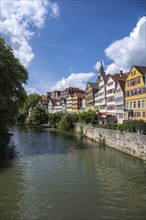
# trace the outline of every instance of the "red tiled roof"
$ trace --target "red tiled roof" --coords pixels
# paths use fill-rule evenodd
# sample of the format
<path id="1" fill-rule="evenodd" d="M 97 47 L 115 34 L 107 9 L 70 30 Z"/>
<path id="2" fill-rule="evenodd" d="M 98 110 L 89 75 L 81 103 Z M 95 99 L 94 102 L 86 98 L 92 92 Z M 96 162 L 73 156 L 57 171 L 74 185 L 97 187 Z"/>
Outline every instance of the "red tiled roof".
<path id="1" fill-rule="evenodd" d="M 81 98 L 85 96 L 85 93 L 74 93 L 74 95 L 75 95 L 79 98 Z"/>
<path id="2" fill-rule="evenodd" d="M 146 72 L 146 67 L 144 66 L 135 66 L 134 64 L 134 66 L 140 73 L 144 75 Z"/>
<path id="3" fill-rule="evenodd" d="M 111 75 L 111 77 L 115 82 L 121 80 L 126 80 L 128 75 L 128 73 L 122 73 L 124 74 Z"/>

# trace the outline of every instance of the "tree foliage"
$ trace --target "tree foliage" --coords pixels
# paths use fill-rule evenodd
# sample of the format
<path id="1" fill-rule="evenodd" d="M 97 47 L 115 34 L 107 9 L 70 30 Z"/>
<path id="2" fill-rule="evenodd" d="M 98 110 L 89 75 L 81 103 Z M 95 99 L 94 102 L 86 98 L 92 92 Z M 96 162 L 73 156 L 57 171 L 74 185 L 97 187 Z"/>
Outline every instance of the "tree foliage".
<path id="1" fill-rule="evenodd" d="M 27 95 L 27 97 L 24 103 L 24 104 L 23 108 L 28 112 L 30 108 L 34 108 L 38 103 L 40 101 L 41 97 L 39 94 L 34 93 L 32 94 Z"/>
<path id="2" fill-rule="evenodd" d="M 19 111 L 17 117 L 17 122 L 22 124 L 25 123 L 26 120 L 28 116 L 29 110 L 34 108 L 39 102 L 41 98 L 41 96 L 35 93 L 27 95 L 25 102 L 24 101 L 23 107 L 22 105 L 20 109 L 19 107 Z"/>
<path id="3" fill-rule="evenodd" d="M 29 123 L 32 124 L 41 124 L 48 123 L 48 115 L 43 107 L 39 104 L 37 104 L 33 109 L 29 119 Z"/>
<path id="4" fill-rule="evenodd" d="M 24 101 L 26 97 L 26 94 L 22 84 L 26 84 L 28 77 L 28 73 L 24 66 L 20 63 L 18 59 L 15 57 L 11 48 L 5 44 L 5 42 L 1 37 L 0 39 L 0 132 L 7 131 L 7 130 L 10 126 L 14 124 L 16 115 L 17 115 L 19 107 L 21 106 Z"/>
<path id="5" fill-rule="evenodd" d="M 49 113 L 48 116 L 48 122 L 51 127 L 57 127 L 59 123 L 59 122 L 63 116 L 63 113 L 62 112 L 58 112 L 56 113 L 52 114 L 54 113 Z"/>
<path id="6" fill-rule="evenodd" d="M 80 115 L 76 114 L 65 114 L 61 119 L 59 122 L 58 127 L 60 130 L 66 130 L 66 131 L 70 130 L 74 128 L 74 123 L 78 122 L 78 116 Z"/>
<path id="7" fill-rule="evenodd" d="M 87 111 L 89 112 L 84 112 L 79 114 L 79 122 L 82 123 L 86 124 L 94 122 L 95 125 L 95 121 L 99 120 L 98 119 L 98 117 L 95 111 L 91 110 Z"/>

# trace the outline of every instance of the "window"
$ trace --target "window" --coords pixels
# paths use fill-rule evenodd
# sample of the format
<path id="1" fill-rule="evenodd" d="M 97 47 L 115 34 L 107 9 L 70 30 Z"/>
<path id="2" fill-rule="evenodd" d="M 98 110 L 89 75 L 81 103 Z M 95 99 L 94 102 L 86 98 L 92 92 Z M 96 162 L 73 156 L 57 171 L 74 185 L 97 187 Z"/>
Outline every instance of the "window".
<path id="1" fill-rule="evenodd" d="M 137 117 L 141 117 L 141 112 L 137 112 Z"/>
<path id="2" fill-rule="evenodd" d="M 122 119 L 123 117 L 123 113 L 119 113 L 118 115 L 117 113 L 117 117 Z"/>
<path id="3" fill-rule="evenodd" d="M 142 117 L 145 117 L 146 115 L 145 111 L 144 113 L 143 111 Z"/>
<path id="4" fill-rule="evenodd" d="M 126 93 L 125 91 L 125 96 L 128 97 L 129 95 L 129 91 L 127 91 Z"/>
<path id="5" fill-rule="evenodd" d="M 141 104 L 139 100 L 138 103 L 138 108 L 140 108 Z"/>
<path id="6" fill-rule="evenodd" d="M 113 85 L 113 81 L 112 81 L 108 83 L 107 86 L 109 86 Z"/>
<path id="7" fill-rule="evenodd" d="M 115 106 L 107 106 L 107 110 L 114 110 L 115 108 Z"/>
<path id="8" fill-rule="evenodd" d="M 142 88 L 141 91 L 142 94 L 146 93 L 146 89 L 144 88 Z"/>
<path id="9" fill-rule="evenodd" d="M 131 76 L 133 76 L 137 73 L 136 72 L 135 70 L 131 72 Z"/>
<path id="10" fill-rule="evenodd" d="M 132 107 L 132 102 L 130 102 L 130 110 Z"/>
<path id="11" fill-rule="evenodd" d="M 134 95 L 137 95 L 137 90 L 134 90 Z"/>
<path id="12" fill-rule="evenodd" d="M 127 110 L 129 106 L 129 105 L 128 101 L 126 104 Z"/>
<path id="13" fill-rule="evenodd" d="M 116 110 L 123 110 L 123 105 L 118 105 L 120 106 L 116 106 Z"/>
<path id="14" fill-rule="evenodd" d="M 145 108 L 145 100 L 142 100 L 142 108 Z"/>
<path id="15" fill-rule="evenodd" d="M 132 107 L 136 108 L 136 101 L 134 101 L 134 106 Z"/>
<path id="16" fill-rule="evenodd" d="M 135 84 L 140 84 L 140 78 L 138 78 L 135 80 Z"/>
<path id="17" fill-rule="evenodd" d="M 133 90 L 132 90 L 129 92 L 130 96 L 133 96 Z"/>

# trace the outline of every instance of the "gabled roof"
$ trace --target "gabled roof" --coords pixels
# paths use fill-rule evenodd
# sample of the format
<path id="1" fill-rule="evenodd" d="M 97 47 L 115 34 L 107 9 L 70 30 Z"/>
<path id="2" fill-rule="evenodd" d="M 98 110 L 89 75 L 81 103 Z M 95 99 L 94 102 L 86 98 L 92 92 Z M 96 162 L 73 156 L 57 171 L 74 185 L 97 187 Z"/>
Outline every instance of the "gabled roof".
<path id="1" fill-rule="evenodd" d="M 143 76 L 146 72 L 146 67 L 144 66 L 137 66 L 136 67 L 135 65 L 131 67 L 135 67 Z"/>
<path id="2" fill-rule="evenodd" d="M 111 78 L 116 82 L 120 80 L 126 80 L 128 75 L 128 73 L 124 73 L 122 74 L 110 75 Z"/>
<path id="3" fill-rule="evenodd" d="M 104 82 L 106 83 L 108 79 L 109 75 L 102 75 Z"/>
<path id="4" fill-rule="evenodd" d="M 89 86 L 93 89 L 98 89 L 98 83 L 96 82 L 97 83 L 92 82 L 88 82 L 87 85 L 91 85 Z"/>
<path id="5" fill-rule="evenodd" d="M 119 80 L 118 83 L 119 83 L 122 90 L 124 93 L 125 87 L 125 81 L 123 80 Z"/>
<path id="6" fill-rule="evenodd" d="M 74 93 L 74 95 L 75 95 L 79 98 L 83 98 L 85 95 L 85 93 Z"/>

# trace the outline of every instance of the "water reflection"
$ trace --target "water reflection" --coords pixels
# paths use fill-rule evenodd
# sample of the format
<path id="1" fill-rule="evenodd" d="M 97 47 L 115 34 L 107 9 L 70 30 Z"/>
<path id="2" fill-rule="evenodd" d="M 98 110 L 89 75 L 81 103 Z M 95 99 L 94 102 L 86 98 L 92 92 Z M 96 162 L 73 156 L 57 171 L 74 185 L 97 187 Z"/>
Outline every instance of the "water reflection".
<path id="1" fill-rule="evenodd" d="M 34 219 L 41 220 L 50 219 L 56 220 L 61 219 L 65 220 L 72 219 L 78 220 L 95 219 L 100 220 L 105 219 L 132 220 L 145 219 L 145 181 L 146 179 L 144 174 L 145 170 L 142 161 L 138 159 L 106 147 L 99 147 L 97 143 L 85 138 L 75 137 L 69 133 L 60 133 L 56 131 L 39 130 L 24 128 L 13 128 L 13 140 L 15 144 L 15 158 L 10 167 L 0 174 L 2 191 L 0 203 L 1 209 L 0 217 L 5 220 L 14 219 L 26 219 L 30 220 Z"/>
<path id="2" fill-rule="evenodd" d="M 15 148 L 15 146 L 13 142 L 11 140 L 10 143 L 9 143 L 4 147 L 1 149 L 0 154 L 0 170 L 7 168 L 9 168 L 9 165 L 10 167 L 12 163 L 14 158 L 16 157 Z"/>

